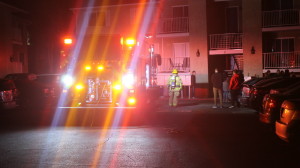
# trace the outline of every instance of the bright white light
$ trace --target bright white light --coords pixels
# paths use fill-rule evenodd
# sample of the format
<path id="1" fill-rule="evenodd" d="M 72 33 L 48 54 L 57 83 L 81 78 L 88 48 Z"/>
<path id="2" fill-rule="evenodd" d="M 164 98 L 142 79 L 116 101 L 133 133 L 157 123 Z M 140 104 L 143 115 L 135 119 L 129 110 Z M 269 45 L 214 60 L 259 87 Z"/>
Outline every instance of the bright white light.
<path id="1" fill-rule="evenodd" d="M 122 83 L 124 86 L 128 88 L 132 88 L 134 84 L 135 80 L 134 79 L 134 75 L 131 73 L 127 73 L 129 74 L 125 74 L 122 79 Z"/>
<path id="2" fill-rule="evenodd" d="M 63 82 L 64 86 L 69 87 L 73 85 L 74 84 L 74 80 L 72 76 L 68 75 L 64 75 L 63 77 L 62 75 L 62 84 Z"/>

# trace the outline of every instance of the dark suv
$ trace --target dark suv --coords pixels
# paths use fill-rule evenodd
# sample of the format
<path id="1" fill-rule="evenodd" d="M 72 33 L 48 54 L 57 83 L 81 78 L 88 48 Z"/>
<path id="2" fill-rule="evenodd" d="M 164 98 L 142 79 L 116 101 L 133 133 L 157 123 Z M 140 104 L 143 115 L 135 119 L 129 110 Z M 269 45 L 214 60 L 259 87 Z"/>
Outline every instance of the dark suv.
<path id="1" fill-rule="evenodd" d="M 253 87 L 251 91 L 249 101 L 252 108 L 258 111 L 262 110 L 262 102 L 265 95 L 265 94 L 269 93 L 271 89 L 273 89 L 282 88 L 290 85 L 296 82 L 300 81 L 300 78 L 279 78 L 271 82 L 264 85 L 256 86 Z"/>

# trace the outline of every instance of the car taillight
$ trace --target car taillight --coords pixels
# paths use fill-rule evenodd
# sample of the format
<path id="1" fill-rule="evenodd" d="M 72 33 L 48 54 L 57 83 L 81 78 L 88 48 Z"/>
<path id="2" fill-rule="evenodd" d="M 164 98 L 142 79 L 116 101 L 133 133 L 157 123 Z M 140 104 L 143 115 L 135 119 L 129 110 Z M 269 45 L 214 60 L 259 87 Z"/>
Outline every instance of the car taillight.
<path id="1" fill-rule="evenodd" d="M 9 91 L 2 91 L 0 92 L 1 98 L 3 102 L 8 102 L 13 100 L 13 94 L 12 90 L 7 90 Z"/>
<path id="2" fill-rule="evenodd" d="M 279 94 L 279 91 L 277 90 L 272 90 L 274 89 L 270 90 L 270 94 Z"/>
<path id="3" fill-rule="evenodd" d="M 252 94 L 257 95 L 258 94 L 258 90 L 256 89 L 255 88 L 252 92 Z"/>
<path id="4" fill-rule="evenodd" d="M 249 97 L 250 92 L 250 88 L 248 88 L 244 87 L 243 90 L 242 95 L 243 93 L 243 97 Z"/>
<path id="5" fill-rule="evenodd" d="M 271 99 L 270 98 L 269 105 L 270 108 L 275 108 L 275 102 L 276 104 L 275 100 Z"/>

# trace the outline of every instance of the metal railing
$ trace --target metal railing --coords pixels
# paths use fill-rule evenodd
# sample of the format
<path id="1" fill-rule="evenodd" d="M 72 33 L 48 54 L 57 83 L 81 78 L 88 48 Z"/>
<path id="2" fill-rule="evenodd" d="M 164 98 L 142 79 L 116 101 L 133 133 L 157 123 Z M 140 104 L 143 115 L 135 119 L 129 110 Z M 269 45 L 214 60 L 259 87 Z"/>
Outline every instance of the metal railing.
<path id="1" fill-rule="evenodd" d="M 210 49 L 213 50 L 220 50 L 237 49 L 242 49 L 242 44 L 243 34 L 241 33 L 228 33 L 224 34 L 213 34 L 209 36 L 210 38 Z"/>
<path id="2" fill-rule="evenodd" d="M 300 68 L 300 52 L 273 52 L 271 53 L 263 53 L 263 63 L 264 69 L 289 69 Z"/>
<path id="3" fill-rule="evenodd" d="M 159 20 L 158 29 L 158 33 L 160 34 L 177 33 L 185 33 L 189 32 L 189 18 L 187 17 L 181 17 L 179 18 L 162 18 Z"/>
<path id="4" fill-rule="evenodd" d="M 177 57 L 175 58 L 162 58 L 162 62 L 161 66 L 157 66 L 157 71 L 160 72 L 170 72 L 174 69 L 176 69 L 181 72 L 189 72 L 190 70 L 190 58 L 188 57 Z"/>
<path id="5" fill-rule="evenodd" d="M 262 25 L 264 28 L 271 27 L 289 26 L 296 25 L 300 25 L 300 10 L 298 9 L 290 9 L 288 10 L 284 10 L 268 11 L 264 11 L 262 17 Z"/>

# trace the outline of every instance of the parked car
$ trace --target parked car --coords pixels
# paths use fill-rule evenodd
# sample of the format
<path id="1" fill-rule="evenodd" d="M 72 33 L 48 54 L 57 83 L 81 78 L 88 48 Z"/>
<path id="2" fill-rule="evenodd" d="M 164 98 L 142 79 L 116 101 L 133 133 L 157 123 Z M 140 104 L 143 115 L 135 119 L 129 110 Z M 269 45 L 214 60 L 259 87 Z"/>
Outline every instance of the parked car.
<path id="1" fill-rule="evenodd" d="M 266 84 L 257 86 L 254 86 L 250 92 L 249 103 L 251 108 L 252 108 L 258 111 L 262 110 L 262 102 L 265 94 L 269 93 L 271 89 L 273 89 L 285 87 L 290 85 L 298 81 L 300 81 L 300 78 L 277 78 L 276 80 Z"/>
<path id="2" fill-rule="evenodd" d="M 32 73 L 10 73 L 12 74 L 7 74 L 4 78 L 4 79 L 17 80 L 25 80 L 29 79 L 30 80 L 34 80 L 36 79 L 36 75 Z"/>
<path id="3" fill-rule="evenodd" d="M 255 84 L 260 81 L 267 79 L 265 78 L 252 78 L 252 79 L 245 81 L 242 85 L 242 95 L 240 101 L 241 105 L 245 106 L 249 106 L 249 100 L 248 102 L 250 95 L 250 91 L 254 84 Z"/>
<path id="4" fill-rule="evenodd" d="M 13 81 L 12 80 L 0 79 L 0 109 L 13 109 L 17 107 L 17 90 L 15 85 Z"/>
<path id="5" fill-rule="evenodd" d="M 30 73 L 14 73 L 10 74 L 7 74 L 4 78 L 4 79 L 8 79 L 13 81 L 18 91 L 18 95 L 17 102 L 18 106 L 22 108 L 31 107 L 33 107 L 39 103 L 40 99 L 39 100 L 40 94 L 40 93 L 35 81 L 37 78 L 36 74 Z"/>
<path id="6" fill-rule="evenodd" d="M 37 74 L 37 79 L 34 81 L 37 83 L 39 90 L 42 94 L 41 101 L 43 101 L 43 104 L 47 103 L 48 104 L 52 104 L 57 102 L 62 90 L 61 79 L 61 75 L 59 74 L 39 74 L 38 76 Z"/>
<path id="7" fill-rule="evenodd" d="M 299 144 L 300 142 L 300 99 L 293 99 L 289 100 L 286 100 L 282 103 L 280 113 L 280 119 L 276 121 L 276 128 L 275 126 L 276 131 L 276 135 L 285 141 Z"/>
<path id="8" fill-rule="evenodd" d="M 269 124 L 273 124 L 279 119 L 280 107 L 284 100 L 291 99 L 300 98 L 300 82 L 298 82 L 296 83 L 283 89 L 280 89 L 275 92 L 274 90 L 273 93 L 274 94 L 267 94 L 264 96 L 263 103 L 263 110 L 259 112 L 259 118 L 261 122 Z"/>

